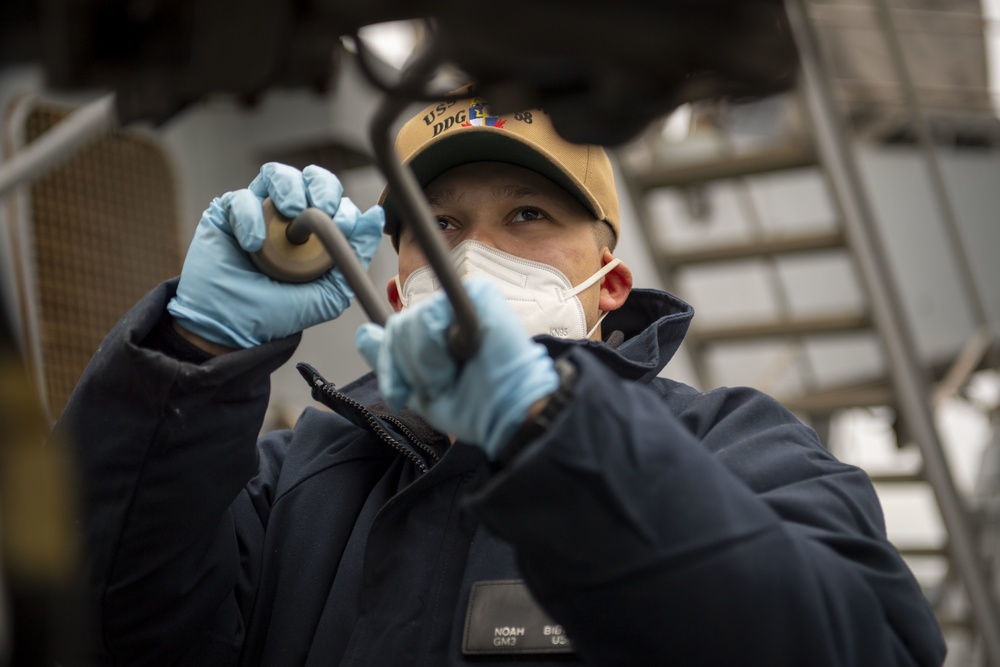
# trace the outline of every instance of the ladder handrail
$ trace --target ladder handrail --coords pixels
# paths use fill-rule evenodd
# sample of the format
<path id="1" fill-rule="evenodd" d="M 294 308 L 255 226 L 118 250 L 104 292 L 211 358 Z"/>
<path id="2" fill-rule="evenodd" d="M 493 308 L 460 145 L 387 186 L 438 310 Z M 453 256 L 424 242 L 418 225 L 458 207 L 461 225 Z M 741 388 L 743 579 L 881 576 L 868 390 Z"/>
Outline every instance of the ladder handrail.
<path id="1" fill-rule="evenodd" d="M 803 89 L 821 160 L 842 213 L 845 229 L 870 298 L 877 329 L 883 337 L 887 363 L 903 419 L 921 451 L 926 475 L 936 497 L 949 537 L 949 549 L 954 565 L 963 579 L 975 621 L 991 664 L 1000 666 L 1000 613 L 984 573 L 968 511 L 956 488 L 930 409 L 930 384 L 919 363 L 912 332 L 908 330 L 898 290 L 888 270 L 881 242 L 873 223 L 874 219 L 852 148 L 847 139 L 830 85 L 830 78 L 820 55 L 815 32 L 808 19 L 806 0 L 787 0 L 786 7 L 794 39 L 799 50 Z"/>
<path id="2" fill-rule="evenodd" d="M 960 281 L 969 298 L 977 329 L 986 330 L 987 334 L 993 335 L 982 292 L 971 270 L 971 264 L 967 250 L 967 244 L 959 227 L 953 204 L 935 150 L 928 121 L 921 109 L 912 75 L 906 62 L 896 23 L 886 0 L 872 0 L 876 10 L 879 26 L 887 47 L 891 64 L 902 90 L 904 98 L 927 169 L 927 174 L 952 253 L 957 261 Z"/>

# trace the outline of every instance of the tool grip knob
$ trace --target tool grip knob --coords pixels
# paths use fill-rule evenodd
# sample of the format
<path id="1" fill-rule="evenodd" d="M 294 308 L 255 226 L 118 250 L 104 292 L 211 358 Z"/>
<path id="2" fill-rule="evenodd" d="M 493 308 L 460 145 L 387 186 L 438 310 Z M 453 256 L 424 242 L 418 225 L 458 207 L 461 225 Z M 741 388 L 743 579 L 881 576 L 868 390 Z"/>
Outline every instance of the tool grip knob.
<path id="1" fill-rule="evenodd" d="M 289 234 L 289 226 L 293 219 L 281 215 L 269 197 L 262 201 L 266 230 L 266 237 L 263 245 L 259 251 L 249 254 L 251 261 L 258 270 L 275 280 L 292 283 L 303 283 L 311 281 L 324 274 L 333 266 L 334 262 L 318 237 L 314 234 L 302 234 L 300 229 L 296 234 Z"/>

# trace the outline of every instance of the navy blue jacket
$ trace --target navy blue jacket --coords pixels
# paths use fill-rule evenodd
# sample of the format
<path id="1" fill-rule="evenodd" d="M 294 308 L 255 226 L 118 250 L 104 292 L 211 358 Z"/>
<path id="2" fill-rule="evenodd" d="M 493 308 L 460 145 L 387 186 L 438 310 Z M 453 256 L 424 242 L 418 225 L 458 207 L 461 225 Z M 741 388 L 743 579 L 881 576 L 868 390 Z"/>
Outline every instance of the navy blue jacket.
<path id="1" fill-rule="evenodd" d="M 703 393 L 658 375 L 680 343 L 693 312 L 685 303 L 662 292 L 636 290 L 604 326 L 627 334 L 621 346 L 544 339 L 552 354 L 572 361 L 579 373 L 573 400 L 552 426 L 505 466 L 491 465 L 475 447 L 447 442 L 409 415 L 387 415 L 370 374 L 339 391 L 306 369 L 315 397 L 332 410 L 306 409 L 294 429 L 258 437 L 268 397 L 269 374 L 292 355 L 297 337 L 195 363 L 178 360 L 148 345 L 176 285 L 170 282 L 153 291 L 118 323 L 95 355 L 58 425 L 75 440 L 83 479 L 86 537 L 91 556 L 89 584 L 102 663 L 128 665 L 463 665 L 462 637 L 470 588 L 476 581 L 524 579 L 540 604 L 566 630 L 579 654 L 567 659 L 606 665 L 940 665 L 945 652 L 939 629 L 912 575 L 886 538 L 879 504 L 865 472 L 837 461 L 805 426 L 774 401 L 751 389 L 720 389 Z M 524 664 L 549 665 L 567 657 L 524 656 Z"/>

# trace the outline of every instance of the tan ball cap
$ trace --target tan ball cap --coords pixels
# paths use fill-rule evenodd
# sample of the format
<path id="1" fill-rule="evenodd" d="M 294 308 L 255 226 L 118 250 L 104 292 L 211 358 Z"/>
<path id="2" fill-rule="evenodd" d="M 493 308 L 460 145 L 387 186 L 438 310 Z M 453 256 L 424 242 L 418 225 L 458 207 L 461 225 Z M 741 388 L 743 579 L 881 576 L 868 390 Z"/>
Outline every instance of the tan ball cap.
<path id="1" fill-rule="evenodd" d="M 609 223 L 617 239 L 619 232 L 619 202 L 611 164 L 605 151 L 600 146 L 572 144 L 559 137 L 544 111 L 533 110 L 498 116 L 492 115 L 481 99 L 471 98 L 458 101 L 436 103 L 428 106 L 405 124 L 397 137 L 396 151 L 401 161 L 412 168 L 420 185 L 424 187 L 448 169 L 471 162 L 493 161 L 507 163 L 526 168 L 543 175 L 570 193 L 598 219 Z M 395 237 L 399 229 L 400 218 L 390 190 L 386 187 L 379 200 L 386 212 L 386 233 Z"/>

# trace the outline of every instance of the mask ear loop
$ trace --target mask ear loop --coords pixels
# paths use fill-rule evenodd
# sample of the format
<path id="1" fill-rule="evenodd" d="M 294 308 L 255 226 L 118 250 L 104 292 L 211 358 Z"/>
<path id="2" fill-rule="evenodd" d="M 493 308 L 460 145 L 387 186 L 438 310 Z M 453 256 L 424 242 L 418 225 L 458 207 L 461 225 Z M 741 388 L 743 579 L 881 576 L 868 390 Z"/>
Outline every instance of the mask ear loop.
<path id="1" fill-rule="evenodd" d="M 623 262 L 620 258 L 614 258 L 590 277 L 575 287 L 564 293 L 563 300 L 572 298 L 593 285 L 603 278 L 615 268 Z M 606 311 L 601 314 L 598 320 L 592 328 L 587 334 L 585 338 L 589 340 L 594 333 L 609 313 L 611 311 Z"/>
<path id="2" fill-rule="evenodd" d="M 406 308 L 407 306 L 406 298 L 404 293 L 403 288 L 400 282 L 398 273 L 392 278 L 395 282 L 397 288 L 397 292 L 400 302 L 402 308 Z"/>
<path id="3" fill-rule="evenodd" d="M 591 276 L 572 289 L 565 291 L 562 298 L 564 301 L 568 299 L 572 298 L 593 285 L 604 277 L 623 262 L 620 258 L 615 258 L 600 269 Z"/>
<path id="4" fill-rule="evenodd" d="M 590 340 L 594 333 L 604 320 L 611 311 L 604 311 L 600 316 L 598 320 L 592 328 L 587 334 L 585 338 L 588 340 Z"/>

